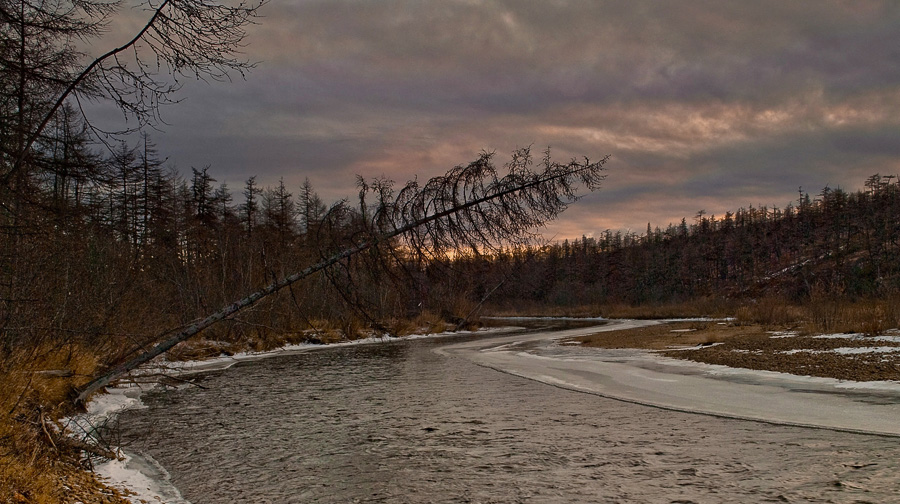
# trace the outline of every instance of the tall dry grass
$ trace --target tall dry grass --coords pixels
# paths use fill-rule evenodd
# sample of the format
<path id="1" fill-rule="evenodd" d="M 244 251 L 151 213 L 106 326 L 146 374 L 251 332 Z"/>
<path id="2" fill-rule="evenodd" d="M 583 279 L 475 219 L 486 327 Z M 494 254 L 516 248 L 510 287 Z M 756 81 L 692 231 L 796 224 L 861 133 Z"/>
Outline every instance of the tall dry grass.
<path id="1" fill-rule="evenodd" d="M 834 333 L 860 333 L 872 336 L 882 334 L 886 331 L 900 327 L 900 296 L 883 299 L 864 299 L 851 301 L 829 298 L 812 299 L 807 308 L 807 332 Z"/>
<path id="2" fill-rule="evenodd" d="M 859 333 L 871 336 L 882 334 L 886 331 L 900 327 L 900 296 L 878 299 L 847 299 L 834 296 L 814 295 L 800 303 L 786 301 L 778 297 L 772 297 L 749 301 L 741 305 L 736 312 L 737 323 L 762 325 L 768 328 L 788 328 L 797 330 L 805 334 L 848 333 Z"/>
<path id="3" fill-rule="evenodd" d="M 734 299 L 709 297 L 678 302 L 643 304 L 610 303 L 599 305 L 568 306 L 560 307 L 523 304 L 517 307 L 492 307 L 489 314 L 501 316 L 558 316 L 651 319 L 682 318 L 720 318 L 733 317 L 736 325 L 759 325 L 770 330 L 796 330 L 806 334 L 841 333 L 859 333 L 869 335 L 878 335 L 890 330 L 900 328 L 900 295 L 876 299 L 851 299 L 834 296 L 814 295 L 800 302 L 774 295 L 755 299 Z"/>
<path id="4" fill-rule="evenodd" d="M 51 345 L 46 344 L 33 348 L 20 348 L 3 358 L 4 365 L 0 369 L 0 469 L 0 502 L 30 503 L 41 504 L 76 502 L 98 502 L 127 503 L 116 491 L 105 487 L 81 467 L 81 453 L 78 447 L 68 442 L 68 438 L 59 434 L 59 426 L 54 422 L 61 417 L 74 412 L 71 400 L 73 390 L 87 381 L 97 370 L 98 361 L 95 353 L 78 345 L 70 344 Z"/>
<path id="5" fill-rule="evenodd" d="M 703 317 L 714 318 L 732 316 L 738 304 L 725 298 L 706 297 L 692 300 L 661 303 L 631 304 L 627 303 L 609 303 L 562 306 L 523 302 L 514 306 L 506 305 L 501 306 L 493 305 L 485 309 L 485 313 L 494 316 L 544 316 L 567 317 L 598 317 L 627 319 L 699 318 Z"/>

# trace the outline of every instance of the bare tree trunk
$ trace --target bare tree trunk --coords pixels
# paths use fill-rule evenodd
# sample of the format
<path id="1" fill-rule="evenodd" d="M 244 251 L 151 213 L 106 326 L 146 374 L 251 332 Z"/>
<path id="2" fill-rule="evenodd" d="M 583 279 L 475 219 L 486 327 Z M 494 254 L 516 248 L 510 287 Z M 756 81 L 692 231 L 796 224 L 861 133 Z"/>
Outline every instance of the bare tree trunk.
<path id="1" fill-rule="evenodd" d="M 477 241 L 486 246 L 498 235 L 505 240 L 515 240 L 532 229 L 554 218 L 577 198 L 572 186 L 580 182 L 590 190 L 596 189 L 604 177 L 600 172 L 608 157 L 594 163 L 573 161 L 564 165 L 549 162 L 549 151 L 544 159 L 542 173 L 530 171 L 531 158 L 529 148 L 514 152 L 513 160 L 507 166 L 510 174 L 498 179 L 489 153 L 465 167 L 457 167 L 445 176 L 432 179 L 420 190 L 414 182 L 408 184 L 393 200 L 391 191 L 382 186 L 378 189 L 380 200 L 372 223 L 374 227 L 370 238 L 301 271 L 277 280 L 260 290 L 191 325 L 134 358 L 116 366 L 86 384 L 75 400 L 82 404 L 90 395 L 131 371 L 216 323 L 231 316 L 265 297 L 361 252 L 398 237 L 405 237 L 409 246 L 420 247 L 474 246 Z M 426 209 L 442 209 L 427 215 Z M 453 205 L 444 205 L 447 200 L 453 201 Z"/>

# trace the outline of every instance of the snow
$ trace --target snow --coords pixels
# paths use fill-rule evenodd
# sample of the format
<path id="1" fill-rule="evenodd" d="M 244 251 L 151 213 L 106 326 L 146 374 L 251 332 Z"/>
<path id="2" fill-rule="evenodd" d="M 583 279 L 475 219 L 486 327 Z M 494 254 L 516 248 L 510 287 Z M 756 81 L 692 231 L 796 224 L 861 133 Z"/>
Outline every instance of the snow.
<path id="1" fill-rule="evenodd" d="M 514 321 L 518 320 L 523 321 L 605 321 L 609 319 L 602 317 L 567 317 L 545 316 L 507 316 L 509 317 L 501 316 L 486 316 L 481 318 L 485 320 L 491 320 Z"/>
<path id="2" fill-rule="evenodd" d="M 127 409 L 139 409 L 147 407 L 141 402 L 140 397 L 143 391 L 139 386 L 132 384 L 122 384 L 115 387 L 108 387 L 107 393 L 96 395 L 87 405 L 87 412 L 65 418 L 61 422 L 64 428 L 72 435 L 81 439 L 90 438 L 96 439 L 98 429 L 113 421 L 118 414 Z"/>
<path id="3" fill-rule="evenodd" d="M 770 338 L 775 339 L 788 338 L 795 337 L 799 335 L 799 333 L 795 331 L 772 331 L 768 333 L 770 334 Z"/>
<path id="4" fill-rule="evenodd" d="M 885 353 L 900 352 L 900 347 L 892 347 L 888 346 L 886 347 L 841 347 L 833 350 L 835 353 L 847 355 L 855 354 L 874 353 Z"/>
<path id="5" fill-rule="evenodd" d="M 118 488 L 127 490 L 129 500 L 136 503 L 145 502 L 160 502 L 168 504 L 190 504 L 170 482 L 170 477 L 167 471 L 149 455 L 131 455 L 123 452 L 122 458 L 117 460 L 111 460 L 95 465 L 95 472 L 109 484 Z"/>
<path id="6" fill-rule="evenodd" d="M 833 334 L 824 334 L 813 336 L 814 339 L 857 339 L 865 337 L 860 333 L 837 333 Z"/>
<path id="7" fill-rule="evenodd" d="M 187 500 L 183 499 L 177 489 L 169 483 L 168 473 L 157 463 L 148 456 L 128 453 L 116 447 L 111 447 L 120 458 L 105 461 L 95 464 L 94 471 L 105 483 L 128 493 L 128 499 L 137 504 L 143 502 L 164 502 L 170 504 L 190 504 Z M 144 390 L 140 385 L 123 382 L 116 386 L 107 388 L 107 393 L 94 395 L 87 405 L 86 412 L 75 416 L 64 418 L 61 423 L 69 435 L 84 440 L 98 440 L 102 429 L 123 412 L 130 409 L 141 409 L 146 407 L 141 401 L 140 397 Z"/>

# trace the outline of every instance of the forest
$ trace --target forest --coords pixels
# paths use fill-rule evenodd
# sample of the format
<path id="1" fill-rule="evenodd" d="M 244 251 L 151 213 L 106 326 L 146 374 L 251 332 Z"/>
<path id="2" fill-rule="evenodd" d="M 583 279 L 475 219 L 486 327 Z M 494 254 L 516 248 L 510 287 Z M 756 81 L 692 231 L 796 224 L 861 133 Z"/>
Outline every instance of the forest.
<path id="1" fill-rule="evenodd" d="M 804 192 L 784 208 L 742 208 L 718 217 L 699 212 L 692 220 L 648 229 L 642 234 L 607 231 L 598 236 L 547 244 L 532 240 L 491 248 L 462 248 L 441 256 L 397 245 L 389 262 L 375 252 L 356 255 L 226 321 L 203 336 L 233 347 L 268 348 L 290 342 L 334 340 L 372 334 L 400 335 L 416 330 L 456 327 L 489 313 L 616 315 L 611 306 L 629 307 L 650 316 L 658 306 L 678 306 L 688 314 L 709 315 L 775 298 L 783 306 L 846 304 L 893 298 L 900 287 L 897 261 L 900 184 L 894 177 L 874 175 L 855 193 L 826 187 L 813 197 Z M 21 180 L 29 186 L 13 204 L 27 210 L 16 212 L 3 233 L 3 355 L 27 348 L 84 347 L 114 363 L 171 331 L 222 307 L 273 280 L 345 248 L 365 229 L 367 185 L 361 178 L 359 206 L 344 201 L 325 204 L 307 180 L 293 191 L 282 181 L 273 187 L 260 187 L 252 175 L 238 192 L 216 182 L 211 167 L 193 168 L 188 178 L 165 166 L 147 134 L 131 145 L 123 141 L 103 155 L 91 142 L 84 127 L 72 119 L 55 125 L 55 137 L 46 136 L 45 156 Z"/>
<path id="2" fill-rule="evenodd" d="M 787 307 L 801 307 L 810 305 L 858 307 L 878 301 L 884 329 L 897 326 L 898 318 L 885 300 L 896 298 L 900 284 L 900 268 L 896 261 L 900 228 L 900 186 L 895 176 L 873 175 L 863 182 L 861 190 L 850 192 L 826 187 L 813 196 L 800 190 L 797 200 L 782 208 L 755 207 L 741 208 L 719 217 L 698 212 L 689 223 L 687 218 L 663 228 L 649 226 L 644 234 L 607 231 L 599 235 L 510 252 L 493 258 L 484 272 L 476 277 L 484 282 L 471 288 L 482 293 L 503 282 L 491 299 L 498 309 L 529 302 L 533 306 L 562 307 L 630 305 L 651 314 L 654 306 L 670 305 L 688 313 L 700 314 L 689 306 L 701 306 L 700 310 L 729 311 L 759 305 L 762 299 Z"/>

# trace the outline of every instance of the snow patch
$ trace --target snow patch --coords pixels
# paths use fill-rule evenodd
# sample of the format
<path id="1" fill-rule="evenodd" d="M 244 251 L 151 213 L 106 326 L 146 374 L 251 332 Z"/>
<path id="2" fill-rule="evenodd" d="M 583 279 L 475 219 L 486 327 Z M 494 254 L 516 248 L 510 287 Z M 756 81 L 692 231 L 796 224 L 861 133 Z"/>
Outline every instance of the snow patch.
<path id="1" fill-rule="evenodd" d="M 877 353 L 887 353 L 900 352 L 900 347 L 842 347 L 834 349 L 835 353 L 847 355 L 852 354 Z"/>
<path id="2" fill-rule="evenodd" d="M 123 452 L 121 459 L 106 461 L 95 466 L 95 472 L 110 485 L 127 491 L 129 500 L 134 503 L 149 502 L 162 502 L 168 504 L 190 504 L 170 482 L 170 475 L 161 465 L 148 455 L 131 455 Z"/>
<path id="3" fill-rule="evenodd" d="M 110 447 L 119 458 L 96 463 L 94 467 L 95 472 L 108 485 L 124 491 L 129 494 L 126 498 L 136 504 L 144 502 L 164 502 L 170 504 L 190 504 L 169 481 L 168 473 L 154 460 L 148 456 L 140 456 L 127 453 L 116 447 Z M 86 406 L 87 412 L 62 419 L 61 423 L 69 436 L 90 442 L 98 442 L 102 445 L 104 429 L 123 412 L 130 409 L 142 409 L 148 407 L 140 400 L 144 389 L 138 384 L 124 382 L 116 386 L 107 388 L 107 393 L 94 395 Z"/>
<path id="4" fill-rule="evenodd" d="M 99 440 L 100 430 L 115 419 L 120 413 L 128 409 L 141 409 L 146 408 L 140 398 L 143 391 L 140 387 L 134 384 L 124 384 L 107 388 L 107 393 L 95 395 L 86 406 L 87 412 L 62 419 L 61 423 L 70 435 L 85 440 Z"/>
<path id="5" fill-rule="evenodd" d="M 778 339 L 795 337 L 799 335 L 799 333 L 795 331 L 771 331 L 769 333 L 771 339 Z"/>
<path id="6" fill-rule="evenodd" d="M 893 353 L 900 352 L 900 347 L 885 346 L 881 347 L 840 347 L 828 350 L 800 349 L 795 349 L 775 352 L 776 354 L 785 355 L 793 355 L 799 353 L 821 354 L 832 353 L 843 355 L 850 355 L 874 353 Z"/>
<path id="7" fill-rule="evenodd" d="M 813 336 L 814 339 L 859 339 L 865 336 L 861 333 L 836 333 L 834 334 L 825 334 Z"/>

